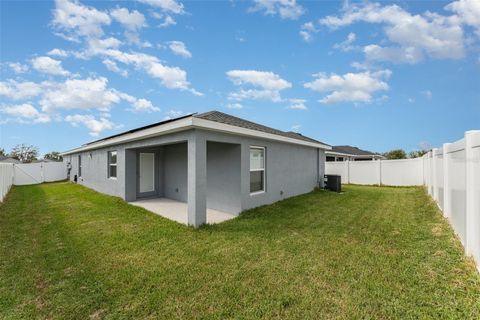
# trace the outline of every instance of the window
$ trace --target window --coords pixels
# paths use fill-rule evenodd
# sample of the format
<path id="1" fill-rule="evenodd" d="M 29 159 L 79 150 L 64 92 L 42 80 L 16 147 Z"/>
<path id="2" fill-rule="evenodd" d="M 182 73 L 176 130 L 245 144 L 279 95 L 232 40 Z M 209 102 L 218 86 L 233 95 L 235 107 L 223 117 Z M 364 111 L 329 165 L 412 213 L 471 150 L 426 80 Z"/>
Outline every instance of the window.
<path id="1" fill-rule="evenodd" d="M 78 155 L 78 177 L 81 177 L 82 175 L 82 159 L 81 155 Z"/>
<path id="2" fill-rule="evenodd" d="M 116 178 L 117 176 L 117 151 L 112 151 L 108 152 L 108 178 Z"/>
<path id="3" fill-rule="evenodd" d="M 331 162 L 335 161 L 335 157 L 333 156 L 326 156 L 326 160 L 327 162 Z"/>
<path id="4" fill-rule="evenodd" d="M 263 192 L 265 191 L 265 148 L 261 147 L 250 147 L 250 192 L 251 194 Z"/>

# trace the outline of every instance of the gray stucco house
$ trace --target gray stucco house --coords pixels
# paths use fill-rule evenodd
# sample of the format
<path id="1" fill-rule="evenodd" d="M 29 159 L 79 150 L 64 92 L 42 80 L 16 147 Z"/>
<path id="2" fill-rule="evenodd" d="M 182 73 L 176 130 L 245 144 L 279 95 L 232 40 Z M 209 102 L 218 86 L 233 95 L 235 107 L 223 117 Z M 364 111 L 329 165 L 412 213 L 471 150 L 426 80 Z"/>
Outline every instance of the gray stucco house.
<path id="1" fill-rule="evenodd" d="M 325 161 L 325 150 L 332 149 L 329 145 L 293 132 L 284 132 L 216 111 L 181 117 L 153 124 L 92 142 L 62 154 L 65 162 L 70 163 L 70 180 L 77 179 L 78 183 L 103 193 L 120 197 L 128 202 L 146 198 L 168 198 L 188 204 L 187 217 L 189 225 L 198 226 L 206 222 L 206 213 L 208 208 L 236 215 L 245 210 L 311 191 L 314 187 L 323 185 Z"/>

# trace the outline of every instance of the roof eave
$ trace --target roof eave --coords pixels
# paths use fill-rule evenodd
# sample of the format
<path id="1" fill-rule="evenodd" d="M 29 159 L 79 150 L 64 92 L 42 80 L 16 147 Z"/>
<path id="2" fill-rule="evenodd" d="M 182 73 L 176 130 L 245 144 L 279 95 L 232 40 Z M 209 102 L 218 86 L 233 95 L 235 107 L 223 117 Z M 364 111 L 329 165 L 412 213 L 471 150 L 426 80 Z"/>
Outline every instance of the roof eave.
<path id="1" fill-rule="evenodd" d="M 100 141 L 84 145 L 80 147 L 63 152 L 61 155 L 64 156 L 80 152 L 88 151 L 143 139 L 186 130 L 193 128 L 197 128 L 206 130 L 253 137 L 258 137 L 270 140 L 313 147 L 325 150 L 331 150 L 331 146 L 325 144 L 312 142 L 294 138 L 281 136 L 276 134 L 262 132 L 257 130 L 250 129 L 198 118 L 191 116 L 157 127 L 154 127 L 124 135 L 114 137 L 110 139 Z"/>

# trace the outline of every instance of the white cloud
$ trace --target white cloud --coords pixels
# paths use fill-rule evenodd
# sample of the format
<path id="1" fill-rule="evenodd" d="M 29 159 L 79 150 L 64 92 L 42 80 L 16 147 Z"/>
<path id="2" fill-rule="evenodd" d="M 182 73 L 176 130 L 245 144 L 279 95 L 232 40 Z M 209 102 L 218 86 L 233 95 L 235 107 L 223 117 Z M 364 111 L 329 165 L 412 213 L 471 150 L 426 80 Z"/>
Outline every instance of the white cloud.
<path id="1" fill-rule="evenodd" d="M 110 16 L 106 13 L 98 10 L 92 7 L 85 6 L 75 0 L 55 0 L 54 18 L 52 22 L 54 27 L 62 32 L 66 32 L 67 33 L 62 35 L 68 40 L 78 41 L 78 36 L 91 37 L 98 37 L 103 35 L 102 25 L 109 25 L 111 22 Z"/>
<path id="2" fill-rule="evenodd" d="M 160 108 L 153 106 L 152 102 L 148 100 L 142 98 L 137 100 L 133 103 L 133 108 L 129 109 L 130 111 L 137 112 L 144 112 L 148 113 L 161 111 L 160 110 Z"/>
<path id="3" fill-rule="evenodd" d="M 480 1 L 476 0 L 458 0 L 460 1 L 455 1 L 447 5 L 445 8 L 446 9 L 456 13 L 460 19 L 461 23 L 468 25 L 476 29 L 476 34 L 480 37 Z"/>
<path id="4" fill-rule="evenodd" d="M 101 111 L 109 111 L 112 105 L 118 103 L 122 100 L 127 100 L 131 98 L 116 90 L 107 88 L 108 80 L 102 76 L 98 78 L 76 79 L 70 79 L 62 83 L 57 83 L 49 88 L 44 89 L 40 100 L 40 104 L 44 112 L 52 112 L 56 110 L 83 109 L 97 109 Z"/>
<path id="5" fill-rule="evenodd" d="M 69 115 L 65 117 L 65 120 L 74 126 L 82 125 L 86 127 L 90 130 L 89 134 L 92 136 L 98 136 L 100 132 L 106 130 L 115 128 L 115 124 L 109 120 L 103 117 L 98 120 L 92 115 L 82 115 L 76 114 L 74 115 Z"/>
<path id="6" fill-rule="evenodd" d="M 429 90 L 426 90 L 419 92 L 428 99 L 430 100 L 432 97 L 432 92 Z"/>
<path id="7" fill-rule="evenodd" d="M 104 112 L 109 112 L 113 105 L 125 101 L 131 104 L 132 110 L 141 111 L 159 111 L 147 99 L 139 99 L 117 90 L 108 87 L 108 80 L 102 76 L 98 78 L 74 79 L 69 79 L 64 82 L 45 81 L 40 83 L 26 82 L 19 82 L 10 79 L 4 82 L 0 82 L 0 95 L 13 100 L 25 100 L 37 97 L 43 112 L 52 113 L 64 110 L 73 110 L 71 109 L 86 110 L 95 109 Z"/>
<path id="8" fill-rule="evenodd" d="M 307 110 L 307 106 L 305 105 L 306 101 L 305 99 L 291 99 L 289 100 L 290 104 L 287 108 L 289 109 L 296 110 Z"/>
<path id="9" fill-rule="evenodd" d="M 291 83 L 283 79 L 278 75 L 272 72 L 268 72 L 252 70 L 231 70 L 226 73 L 229 79 L 237 86 L 252 86 L 256 89 L 241 89 L 236 92 L 229 93 L 229 99 L 233 100 L 256 99 L 267 99 L 276 102 L 281 101 L 280 91 L 292 87 Z"/>
<path id="10" fill-rule="evenodd" d="M 8 65 L 14 72 L 18 74 L 27 72 L 28 70 L 28 66 L 20 63 L 14 62 L 16 63 L 11 62 L 13 63 L 8 63 Z"/>
<path id="11" fill-rule="evenodd" d="M 51 56 L 64 57 L 66 57 L 70 54 L 66 51 L 61 49 L 55 48 L 51 50 L 47 53 L 47 54 Z"/>
<path id="12" fill-rule="evenodd" d="M 101 62 L 106 66 L 106 68 L 109 70 L 117 73 L 124 77 L 128 77 L 128 71 L 120 68 L 118 66 L 115 62 L 109 59 L 106 59 Z"/>
<path id="13" fill-rule="evenodd" d="M 61 64 L 61 61 L 53 59 L 49 57 L 45 56 L 40 56 L 42 57 L 37 57 L 31 60 L 34 69 L 38 71 L 46 74 L 55 75 L 66 76 L 70 74 L 71 73 L 64 69 L 63 68 Z"/>
<path id="14" fill-rule="evenodd" d="M 2 107 L 0 110 L 1 112 L 11 116 L 16 117 L 18 122 L 27 123 L 33 122 L 34 123 L 46 123 L 52 121 L 49 115 L 40 112 L 34 107 L 30 104 L 25 103 L 25 104 L 14 105 L 10 106 Z"/>
<path id="15" fill-rule="evenodd" d="M 301 127 L 301 125 L 297 124 L 295 125 L 293 125 L 290 130 L 294 132 L 298 132 Z"/>
<path id="16" fill-rule="evenodd" d="M 444 16 L 429 12 L 413 15 L 396 5 L 382 5 L 378 3 L 363 3 L 359 4 L 348 4 L 344 7 L 342 16 L 328 16 L 320 20 L 320 23 L 334 29 L 350 25 L 357 22 L 375 23 L 385 25 L 384 31 L 391 45 L 384 47 L 375 44 L 367 45 L 364 49 L 367 59 L 376 60 L 385 60 L 403 63 L 417 63 L 427 56 L 440 59 L 458 59 L 464 57 L 464 41 L 463 32 L 457 16 Z"/>
<path id="17" fill-rule="evenodd" d="M 313 39 L 313 33 L 317 33 L 319 30 L 314 26 L 313 22 L 306 22 L 301 26 L 301 30 L 299 32 L 300 35 L 305 42 L 311 42 Z"/>
<path id="18" fill-rule="evenodd" d="M 175 20 L 169 15 L 166 15 L 163 22 L 158 25 L 158 27 L 163 28 L 173 25 L 175 25 L 177 24 Z"/>
<path id="19" fill-rule="evenodd" d="M 166 87 L 172 89 L 178 89 L 187 90 L 196 95 L 203 95 L 190 87 L 190 84 L 187 80 L 187 75 L 185 71 L 177 67 L 171 67 L 163 65 L 156 57 L 142 53 L 127 53 L 117 50 L 110 49 L 103 52 L 103 54 L 119 62 L 129 65 L 133 65 L 138 69 L 142 70 L 151 76 L 160 79 L 162 84 Z"/>
<path id="20" fill-rule="evenodd" d="M 179 41 L 170 41 L 169 43 L 168 41 L 168 46 L 173 53 L 177 55 L 181 56 L 185 58 L 190 58 L 193 56 L 192 55 L 188 50 L 183 42 Z"/>
<path id="21" fill-rule="evenodd" d="M 175 110 L 170 110 L 165 113 L 165 118 L 164 116 L 163 120 L 168 120 L 180 117 L 184 115 L 184 113 L 183 111 Z"/>
<path id="22" fill-rule="evenodd" d="M 253 7 L 249 8 L 249 12 L 253 12 L 262 11 L 266 15 L 279 15 L 283 19 L 290 19 L 295 20 L 305 13 L 305 9 L 301 5 L 297 4 L 296 0 L 254 0 L 255 5 Z"/>
<path id="23" fill-rule="evenodd" d="M 116 8 L 110 12 L 111 17 L 120 23 L 129 30 L 134 31 L 138 30 L 146 26 L 145 19 L 144 15 L 136 10 L 130 11 L 126 8 Z"/>
<path id="24" fill-rule="evenodd" d="M 130 11 L 125 8 L 116 8 L 110 12 L 113 19 L 114 19 L 123 25 L 126 29 L 125 33 L 124 33 L 128 43 L 133 43 L 143 47 L 149 47 L 152 45 L 148 42 L 142 42 L 138 33 L 138 30 L 146 26 L 145 18 L 143 14 L 142 14 L 136 10 Z"/>
<path id="25" fill-rule="evenodd" d="M 185 13 L 183 4 L 177 1 L 173 0 L 136 0 L 138 1 L 160 9 L 164 12 L 168 12 L 176 14 L 183 14 Z"/>
<path id="26" fill-rule="evenodd" d="M 353 43 L 356 39 L 356 34 L 352 32 L 350 32 L 345 40 L 342 42 L 334 45 L 334 48 L 338 49 L 345 52 L 351 51 L 355 49 L 355 46 L 352 45 Z"/>
<path id="27" fill-rule="evenodd" d="M 13 100 L 18 100 L 29 99 L 33 97 L 37 96 L 41 93 L 42 89 L 40 85 L 36 83 L 28 81 L 26 82 L 18 82 L 11 79 L 0 83 L 0 96 L 3 96 Z"/>
<path id="28" fill-rule="evenodd" d="M 243 105 L 239 103 L 230 103 L 232 104 L 228 104 L 227 103 L 226 108 L 231 109 L 243 109 Z"/>
<path id="29" fill-rule="evenodd" d="M 154 18 L 159 20 L 163 20 L 157 27 L 161 28 L 165 28 L 172 25 L 176 25 L 176 22 L 172 16 L 167 14 L 163 14 L 155 12 L 151 12 L 151 16 Z"/>
<path id="30" fill-rule="evenodd" d="M 331 92 L 318 102 L 329 104 L 344 102 L 359 102 L 368 103 L 372 101 L 372 95 L 378 91 L 385 91 L 389 89 L 388 84 L 383 80 L 390 78 L 391 72 L 389 69 L 372 72 L 349 73 L 342 75 L 338 75 L 334 73 L 328 75 L 324 73 L 315 74 L 316 79 L 311 82 L 304 84 L 304 87 L 319 92 Z"/>

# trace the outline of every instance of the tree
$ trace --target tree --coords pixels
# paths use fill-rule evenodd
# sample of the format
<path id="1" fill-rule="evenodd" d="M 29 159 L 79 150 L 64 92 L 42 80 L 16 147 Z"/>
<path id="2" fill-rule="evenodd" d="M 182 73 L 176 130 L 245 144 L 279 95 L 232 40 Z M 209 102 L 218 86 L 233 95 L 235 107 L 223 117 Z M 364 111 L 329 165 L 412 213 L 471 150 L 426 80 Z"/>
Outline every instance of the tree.
<path id="1" fill-rule="evenodd" d="M 416 151 L 411 151 L 409 154 L 409 158 L 417 158 L 421 157 L 427 153 L 429 151 L 427 150 L 418 150 Z"/>
<path id="2" fill-rule="evenodd" d="M 23 163 L 27 163 L 32 162 L 32 161 L 37 159 L 38 155 L 39 152 L 37 147 L 31 145 L 21 144 L 16 146 L 15 146 L 12 150 L 10 154 L 11 157 L 20 161 Z"/>
<path id="3" fill-rule="evenodd" d="M 62 161 L 63 159 L 59 152 L 53 151 L 44 155 L 44 159 L 47 159 L 55 161 Z"/>
<path id="4" fill-rule="evenodd" d="M 0 148 L 0 156 L 7 156 L 7 154 L 6 154 L 4 149 L 2 148 Z"/>
<path id="5" fill-rule="evenodd" d="M 407 157 L 407 156 L 406 152 L 402 149 L 394 149 L 383 154 L 388 160 L 399 159 L 406 159 Z"/>

